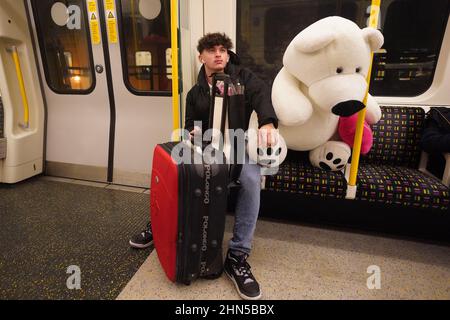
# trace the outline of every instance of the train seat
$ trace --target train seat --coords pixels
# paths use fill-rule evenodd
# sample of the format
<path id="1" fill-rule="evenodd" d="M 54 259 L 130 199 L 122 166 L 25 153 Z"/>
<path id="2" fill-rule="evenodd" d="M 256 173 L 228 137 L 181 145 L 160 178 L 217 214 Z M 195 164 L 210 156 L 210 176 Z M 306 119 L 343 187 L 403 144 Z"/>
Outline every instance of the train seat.
<path id="1" fill-rule="evenodd" d="M 418 170 L 421 156 L 420 142 L 425 124 L 425 111 L 419 107 L 387 107 L 382 108 L 382 119 L 372 127 L 374 136 L 374 143 L 369 153 L 361 158 L 357 182 L 358 186 L 356 200 L 365 201 L 375 201 L 387 204 L 395 203 L 400 205 L 427 208 L 448 210 L 449 204 L 449 189 L 434 177 L 429 176 Z M 288 157 L 276 175 L 268 176 L 266 180 L 266 190 L 277 192 L 288 192 L 325 198 L 344 199 L 346 194 L 347 185 L 343 172 L 329 172 L 313 167 L 307 159 L 307 153 L 301 152 L 289 151 Z"/>

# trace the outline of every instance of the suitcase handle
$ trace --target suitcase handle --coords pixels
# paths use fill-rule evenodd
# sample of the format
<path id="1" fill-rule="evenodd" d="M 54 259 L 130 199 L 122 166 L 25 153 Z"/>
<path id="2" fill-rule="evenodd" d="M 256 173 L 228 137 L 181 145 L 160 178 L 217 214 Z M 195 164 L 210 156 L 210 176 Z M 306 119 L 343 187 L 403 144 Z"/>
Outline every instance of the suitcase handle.
<path id="1" fill-rule="evenodd" d="M 209 121 L 208 128 L 211 129 L 213 125 L 214 114 L 215 104 L 215 99 L 217 91 L 218 91 L 217 84 L 218 81 L 223 81 L 224 83 L 223 105 L 221 119 L 220 132 L 223 137 L 225 130 L 225 123 L 229 105 L 229 97 L 228 92 L 229 86 L 231 82 L 231 79 L 229 75 L 224 73 L 212 73 L 212 89 L 210 97 L 210 108 Z M 223 148 L 223 145 L 220 146 Z"/>
<path id="2" fill-rule="evenodd" d="M 223 103 L 221 119 L 220 132 L 223 138 L 219 146 L 219 151 L 223 151 L 223 146 L 225 138 L 225 128 L 226 116 L 229 112 L 230 104 L 230 100 L 229 89 L 231 82 L 232 84 L 231 78 L 228 74 L 222 73 L 212 73 L 212 88 L 211 93 L 209 123 L 208 128 L 211 129 L 213 125 L 214 114 L 215 104 L 215 99 L 217 91 L 218 91 L 217 84 L 218 81 L 224 81 Z M 230 181 L 228 185 L 229 188 L 235 187 L 239 187 L 240 185 L 239 177 L 242 169 L 242 165 L 234 163 L 235 164 L 230 165 L 229 172 L 229 177 Z"/>

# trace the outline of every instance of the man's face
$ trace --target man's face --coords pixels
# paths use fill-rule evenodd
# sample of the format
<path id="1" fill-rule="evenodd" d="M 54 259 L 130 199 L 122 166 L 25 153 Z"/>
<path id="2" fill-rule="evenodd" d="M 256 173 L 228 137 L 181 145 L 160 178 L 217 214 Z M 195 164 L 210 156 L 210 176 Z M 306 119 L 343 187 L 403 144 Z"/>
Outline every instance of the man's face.
<path id="1" fill-rule="evenodd" d="M 199 57 L 201 62 L 209 69 L 216 72 L 224 70 L 229 59 L 229 55 L 227 49 L 222 45 L 217 45 L 212 48 L 204 49 Z"/>

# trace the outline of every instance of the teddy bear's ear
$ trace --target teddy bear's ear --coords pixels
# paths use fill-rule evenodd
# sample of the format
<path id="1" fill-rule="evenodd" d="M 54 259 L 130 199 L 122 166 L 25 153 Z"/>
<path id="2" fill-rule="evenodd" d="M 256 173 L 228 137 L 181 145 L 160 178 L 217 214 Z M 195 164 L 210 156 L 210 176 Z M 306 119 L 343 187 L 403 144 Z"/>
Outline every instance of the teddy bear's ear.
<path id="1" fill-rule="evenodd" d="M 368 27 L 363 29 L 362 30 L 362 31 L 364 39 L 368 42 L 370 47 L 372 51 L 376 51 L 380 49 L 382 46 L 384 42 L 384 38 L 382 34 L 379 30 L 372 28 Z"/>
<path id="2" fill-rule="evenodd" d="M 326 31 L 314 29 L 310 29 L 308 30 L 306 29 L 298 35 L 296 37 L 293 41 L 296 49 L 301 52 L 306 53 L 313 53 L 328 46 L 329 44 L 335 40 L 335 35 L 333 31 Z"/>

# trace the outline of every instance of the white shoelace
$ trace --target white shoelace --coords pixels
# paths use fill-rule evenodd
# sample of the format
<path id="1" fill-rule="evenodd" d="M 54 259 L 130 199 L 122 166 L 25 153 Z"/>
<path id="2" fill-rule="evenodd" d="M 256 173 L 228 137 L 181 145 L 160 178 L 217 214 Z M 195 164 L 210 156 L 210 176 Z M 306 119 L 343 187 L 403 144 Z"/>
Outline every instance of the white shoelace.
<path id="1" fill-rule="evenodd" d="M 251 278 L 251 273 L 249 269 L 245 267 L 239 267 L 239 269 L 233 266 L 234 269 L 237 275 L 245 277 L 244 284 L 250 283 L 255 281 Z"/>

